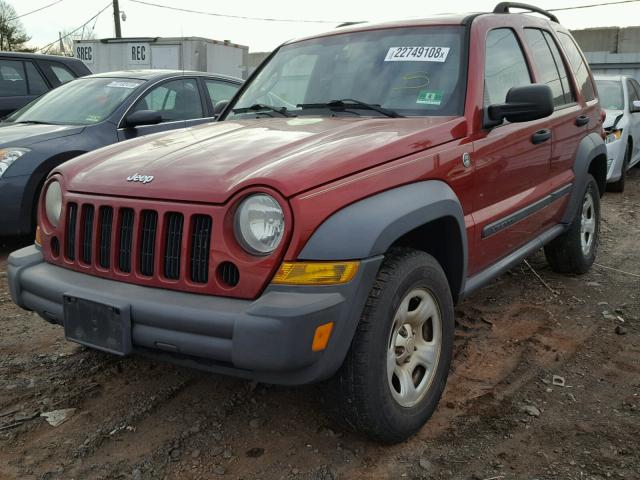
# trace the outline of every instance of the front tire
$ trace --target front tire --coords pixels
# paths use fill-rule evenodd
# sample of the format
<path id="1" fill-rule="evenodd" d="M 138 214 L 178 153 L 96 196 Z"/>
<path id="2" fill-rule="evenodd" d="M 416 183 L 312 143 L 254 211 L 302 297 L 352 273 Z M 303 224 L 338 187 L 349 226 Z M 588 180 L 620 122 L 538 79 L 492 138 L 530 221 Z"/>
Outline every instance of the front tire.
<path id="1" fill-rule="evenodd" d="M 341 416 L 356 430 L 384 443 L 395 443 L 404 440 L 419 430 L 434 412 L 446 384 L 452 355 L 454 330 L 454 308 L 447 278 L 439 264 L 432 256 L 420 251 L 404 248 L 392 250 L 385 259 L 370 294 L 345 362 L 334 379 Z"/>
<path id="2" fill-rule="evenodd" d="M 568 230 L 545 246 L 544 250 L 548 263 L 555 272 L 563 273 L 584 274 L 589 270 L 596 258 L 600 219 L 600 197 L 597 184 L 593 176 L 589 175 L 580 207 Z"/>

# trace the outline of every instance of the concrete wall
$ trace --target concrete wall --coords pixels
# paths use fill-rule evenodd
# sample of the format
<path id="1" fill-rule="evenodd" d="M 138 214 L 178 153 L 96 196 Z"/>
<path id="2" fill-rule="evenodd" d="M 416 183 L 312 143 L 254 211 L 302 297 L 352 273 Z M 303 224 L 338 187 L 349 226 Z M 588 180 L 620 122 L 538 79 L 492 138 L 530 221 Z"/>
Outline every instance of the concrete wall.
<path id="1" fill-rule="evenodd" d="M 597 74 L 605 74 L 616 75 L 621 74 L 633 76 L 640 81 L 640 27 L 629 27 L 625 28 L 615 27 L 608 27 L 571 31 L 574 37 L 585 54 L 593 72 Z"/>

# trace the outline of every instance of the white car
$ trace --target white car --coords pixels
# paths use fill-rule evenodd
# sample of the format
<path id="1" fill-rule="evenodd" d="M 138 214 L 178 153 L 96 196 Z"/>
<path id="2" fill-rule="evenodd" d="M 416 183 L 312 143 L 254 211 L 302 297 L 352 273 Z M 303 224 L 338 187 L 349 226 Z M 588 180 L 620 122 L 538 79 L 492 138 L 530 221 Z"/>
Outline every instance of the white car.
<path id="1" fill-rule="evenodd" d="M 611 191 L 620 192 L 624 190 L 625 179 L 627 170 L 640 162 L 640 85 L 634 78 L 622 75 L 612 76 L 596 76 L 595 79 L 599 95 L 601 106 L 606 112 L 606 118 L 604 124 L 608 159 L 607 166 L 607 189 Z"/>

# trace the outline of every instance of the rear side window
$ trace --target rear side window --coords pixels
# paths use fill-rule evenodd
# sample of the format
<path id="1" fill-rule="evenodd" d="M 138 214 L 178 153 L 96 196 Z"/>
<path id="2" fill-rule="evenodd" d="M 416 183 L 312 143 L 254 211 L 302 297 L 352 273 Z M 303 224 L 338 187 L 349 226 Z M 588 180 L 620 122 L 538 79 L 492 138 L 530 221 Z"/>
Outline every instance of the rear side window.
<path id="1" fill-rule="evenodd" d="M 531 78 L 525 58 L 519 43 L 513 31 L 508 28 L 501 28 L 490 31 L 487 36 L 485 58 L 485 89 L 484 106 L 505 102 L 507 92 L 513 87 L 531 84 Z"/>
<path id="2" fill-rule="evenodd" d="M 565 52 L 573 70 L 578 86 L 582 93 L 586 102 L 595 99 L 595 90 L 590 78 L 588 68 L 575 42 L 571 36 L 563 32 L 557 32 L 561 44 Z"/>
<path id="3" fill-rule="evenodd" d="M 533 62 L 539 77 L 538 81 L 549 86 L 552 90 L 554 107 L 558 107 L 575 102 L 575 99 L 571 90 L 566 70 L 555 42 L 549 33 L 538 29 L 528 28 L 524 30 L 527 44 L 532 54 Z"/>
<path id="4" fill-rule="evenodd" d="M 0 97 L 23 96 L 28 94 L 26 78 L 24 70 L 24 66 L 22 62 L 17 60 L 10 60 L 0 59 Z"/>
<path id="5" fill-rule="evenodd" d="M 44 79 L 33 63 L 34 62 L 27 61 L 25 64 L 28 83 L 29 95 L 39 95 L 48 91 L 49 89 Z"/>
<path id="6" fill-rule="evenodd" d="M 231 84 L 231 83 L 214 80 L 205 79 L 206 88 L 212 104 L 214 107 L 217 102 L 230 100 L 235 94 L 240 87 L 239 85 Z"/>

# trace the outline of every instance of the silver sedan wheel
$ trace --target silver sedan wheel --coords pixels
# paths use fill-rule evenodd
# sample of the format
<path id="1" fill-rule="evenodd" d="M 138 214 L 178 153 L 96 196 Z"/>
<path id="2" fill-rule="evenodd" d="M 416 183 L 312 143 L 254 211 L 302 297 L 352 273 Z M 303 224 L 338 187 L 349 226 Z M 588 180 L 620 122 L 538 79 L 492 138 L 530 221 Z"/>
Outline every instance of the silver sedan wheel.
<path id="1" fill-rule="evenodd" d="M 410 408 L 420 402 L 428 391 L 435 375 L 440 357 L 442 338 L 442 321 L 440 309 L 436 299 L 431 292 L 423 288 L 416 288 L 408 293 L 401 302 L 395 314 L 388 344 L 387 361 L 387 369 L 388 383 L 393 397 L 400 406 Z"/>
<path id="2" fill-rule="evenodd" d="M 583 201 L 580 231 L 581 246 L 583 255 L 587 257 L 590 253 L 595 240 L 596 224 L 596 218 L 592 191 L 587 191 Z"/>

